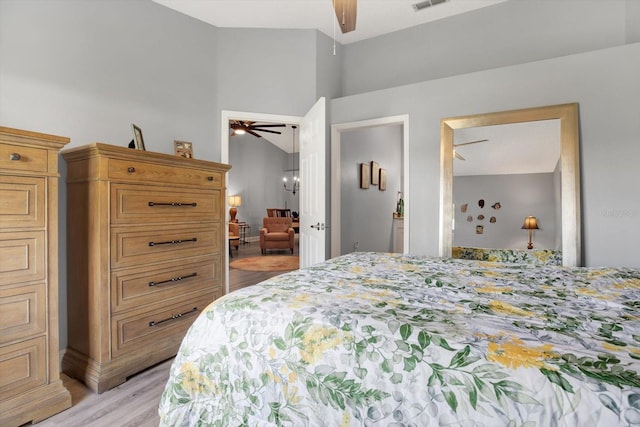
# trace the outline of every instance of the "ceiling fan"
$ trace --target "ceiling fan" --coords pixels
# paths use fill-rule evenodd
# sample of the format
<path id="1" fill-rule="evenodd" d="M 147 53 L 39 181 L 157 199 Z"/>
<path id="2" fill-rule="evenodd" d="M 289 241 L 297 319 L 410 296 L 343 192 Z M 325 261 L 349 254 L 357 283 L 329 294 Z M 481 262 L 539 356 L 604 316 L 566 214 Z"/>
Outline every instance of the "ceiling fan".
<path id="1" fill-rule="evenodd" d="M 456 158 L 460 160 L 465 161 L 466 159 L 461 155 L 457 152 L 456 147 L 462 146 L 479 143 L 481 142 L 485 142 L 490 141 L 487 139 L 480 139 L 482 140 L 478 140 L 466 142 L 455 144 L 453 144 L 453 153 L 455 157 Z"/>
<path id="2" fill-rule="evenodd" d="M 350 32 L 355 30 L 356 23 L 357 7 L 357 0 L 332 0 L 336 16 L 342 33 Z"/>
<path id="3" fill-rule="evenodd" d="M 261 124 L 252 121 L 230 120 L 229 122 L 229 126 L 232 131 L 232 136 L 248 133 L 256 137 L 261 138 L 262 136 L 256 132 L 264 132 L 276 134 L 280 135 L 282 132 L 277 131 L 264 128 L 269 128 L 286 127 L 286 124 Z"/>

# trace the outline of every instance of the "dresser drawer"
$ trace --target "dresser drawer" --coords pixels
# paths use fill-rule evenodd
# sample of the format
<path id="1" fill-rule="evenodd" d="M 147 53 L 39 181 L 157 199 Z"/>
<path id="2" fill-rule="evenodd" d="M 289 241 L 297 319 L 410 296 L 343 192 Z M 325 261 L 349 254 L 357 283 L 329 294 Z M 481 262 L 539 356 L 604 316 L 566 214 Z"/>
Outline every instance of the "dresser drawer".
<path id="1" fill-rule="evenodd" d="M 201 190 L 167 186 L 163 187 L 156 187 L 121 184 L 113 184 L 111 188 L 111 220 L 113 224 L 128 223 L 154 223 L 183 222 L 191 220 L 220 220 L 221 208 L 219 204 L 221 199 L 219 190 Z"/>
<path id="2" fill-rule="evenodd" d="M 163 264 L 161 268 L 155 266 L 122 270 L 112 273 L 111 287 L 112 303 L 112 312 L 116 313 L 161 301 L 168 301 L 193 293 L 207 291 L 221 291 L 221 257 L 217 254 L 215 257 L 193 261 L 182 261 Z"/>
<path id="3" fill-rule="evenodd" d="M 31 147 L 16 145 L 4 144 L 0 144 L 0 169 L 4 169 L 14 171 L 39 172 L 47 173 L 48 167 L 48 150 Z"/>
<path id="4" fill-rule="evenodd" d="M 45 211 L 44 207 L 45 193 L 45 178 L 20 177 L 14 176 L 4 176 L 0 175 L 0 229 L 14 229 L 17 227 L 44 227 L 45 223 Z"/>
<path id="5" fill-rule="evenodd" d="M 46 294 L 44 282 L 41 284 L 8 288 L 0 288 L 0 344 L 4 344 L 18 338 L 44 333 L 46 330 Z"/>
<path id="6" fill-rule="evenodd" d="M 46 384 L 46 364 L 47 360 L 46 355 L 46 338 L 43 336 L 14 344 L 0 347 L 0 381 L 0 395 L 3 399 L 7 399 L 36 387 Z"/>
<path id="7" fill-rule="evenodd" d="M 116 180 L 122 180 L 138 182 L 158 182 L 172 184 L 179 184 L 196 185 L 211 188 L 221 188 L 222 186 L 224 175 L 220 172 L 209 171 L 149 163 L 132 160 L 109 159 L 108 174 L 109 178 Z"/>
<path id="8" fill-rule="evenodd" d="M 33 281 L 43 281 L 45 277 L 45 231 L 29 232 L 0 233 L 0 285 L 12 284 Z"/>
<path id="9" fill-rule="evenodd" d="M 113 268 L 176 260 L 181 258 L 210 255 L 220 251 L 222 237 L 219 223 L 209 223 L 199 226 L 179 225 L 168 227 L 151 227 L 112 228 L 111 233 L 111 263 Z"/>
<path id="10" fill-rule="evenodd" d="M 143 312 L 135 315 L 117 315 L 112 317 L 112 358 L 136 352 L 146 352 L 149 348 L 157 349 L 169 346 L 176 346 L 176 350 L 188 329 L 199 314 L 213 301 L 221 296 L 221 292 L 211 292 L 189 301 L 160 308 L 156 310 Z"/>

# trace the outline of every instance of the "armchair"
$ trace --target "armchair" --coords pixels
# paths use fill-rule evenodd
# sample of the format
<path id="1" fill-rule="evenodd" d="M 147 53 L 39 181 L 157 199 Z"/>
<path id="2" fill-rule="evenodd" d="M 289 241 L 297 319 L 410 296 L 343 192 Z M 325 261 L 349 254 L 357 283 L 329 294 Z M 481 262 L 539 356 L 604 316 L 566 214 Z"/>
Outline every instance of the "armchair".
<path id="1" fill-rule="evenodd" d="M 263 228 L 260 229 L 260 246 L 262 254 L 266 254 L 266 249 L 289 249 L 293 255 L 294 250 L 294 245 L 295 233 L 292 227 L 292 217 L 265 217 L 263 220 Z"/>
<path id="2" fill-rule="evenodd" d="M 237 223 L 229 223 L 229 241 L 230 249 L 231 251 L 231 246 L 235 247 L 237 251 L 239 247 L 239 240 L 240 235 L 239 228 L 239 224 Z"/>

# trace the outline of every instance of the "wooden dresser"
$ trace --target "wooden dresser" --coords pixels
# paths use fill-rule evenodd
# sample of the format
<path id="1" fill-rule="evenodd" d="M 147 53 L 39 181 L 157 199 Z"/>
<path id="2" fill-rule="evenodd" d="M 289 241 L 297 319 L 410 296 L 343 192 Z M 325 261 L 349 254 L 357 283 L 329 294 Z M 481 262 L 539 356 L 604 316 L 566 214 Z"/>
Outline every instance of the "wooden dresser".
<path id="1" fill-rule="evenodd" d="M 68 332 L 68 347 L 61 366 L 66 374 L 81 380 L 94 391 L 100 393 L 124 382 L 128 376 L 175 355 L 187 329 L 202 310 L 224 293 L 225 203 L 225 173 L 231 166 L 216 163 L 96 143 L 63 151 L 67 166 Z"/>
<path id="2" fill-rule="evenodd" d="M 71 406 L 71 396 L 60 381 L 58 302 L 58 154 L 61 148 L 69 142 L 67 138 L 0 127 L 0 426 L 17 426 L 30 421 L 40 421 Z"/>

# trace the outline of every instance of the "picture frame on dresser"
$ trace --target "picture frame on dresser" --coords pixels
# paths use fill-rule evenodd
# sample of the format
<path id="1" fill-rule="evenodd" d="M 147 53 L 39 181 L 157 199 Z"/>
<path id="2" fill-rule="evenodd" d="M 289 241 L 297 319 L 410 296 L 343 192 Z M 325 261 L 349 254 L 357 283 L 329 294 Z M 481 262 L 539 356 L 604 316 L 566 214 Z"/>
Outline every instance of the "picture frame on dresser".
<path id="1" fill-rule="evenodd" d="M 142 132 L 141 128 L 134 124 L 131 124 L 134 137 L 134 145 L 135 149 L 142 150 L 146 150 L 144 143 Z"/>

